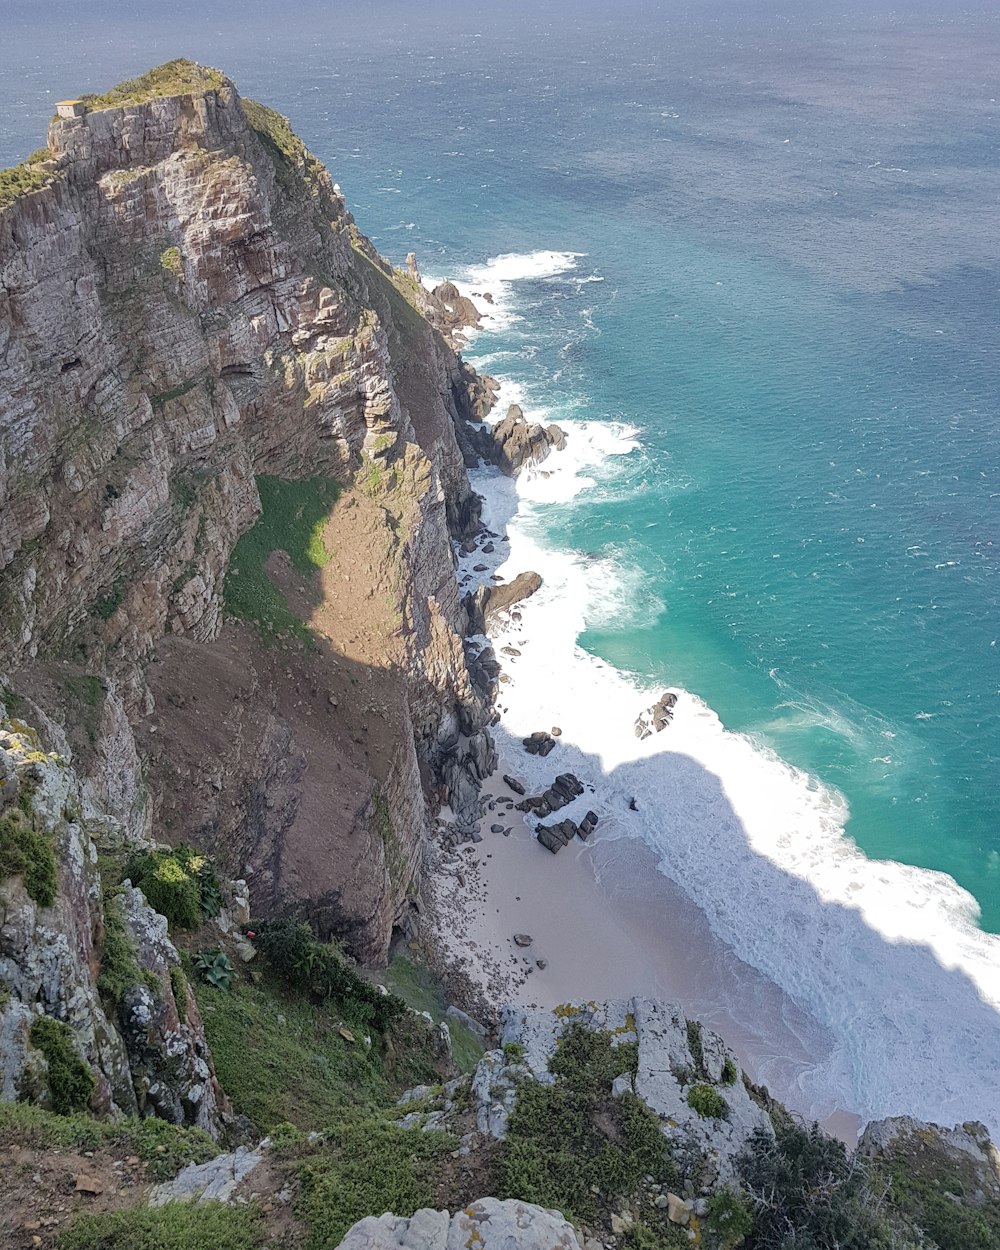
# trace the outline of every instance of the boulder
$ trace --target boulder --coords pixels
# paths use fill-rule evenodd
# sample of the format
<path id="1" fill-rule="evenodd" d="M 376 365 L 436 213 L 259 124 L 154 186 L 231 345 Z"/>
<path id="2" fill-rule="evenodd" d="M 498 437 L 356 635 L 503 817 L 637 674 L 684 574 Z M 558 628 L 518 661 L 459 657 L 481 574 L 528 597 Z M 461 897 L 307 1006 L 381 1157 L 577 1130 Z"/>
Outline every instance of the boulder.
<path id="1" fill-rule="evenodd" d="M 635 736 L 641 740 L 650 737 L 654 732 L 659 733 L 669 724 L 672 718 L 677 701 L 677 694 L 668 691 L 663 693 L 658 701 L 638 717 L 635 723 Z"/>
<path id="2" fill-rule="evenodd" d="M 524 795 L 525 791 L 525 786 L 518 780 L 507 774 L 503 774 L 503 780 L 511 790 L 520 795 Z"/>
<path id="3" fill-rule="evenodd" d="M 505 475 L 514 476 L 526 465 L 539 463 L 549 455 L 553 447 L 560 449 L 565 446 L 565 434 L 558 426 L 543 427 L 537 423 L 527 421 L 519 405 L 512 404 L 501 422 L 494 426 L 492 433 L 495 445 L 495 463 Z"/>
<path id="4" fill-rule="evenodd" d="M 557 853 L 573 839 L 579 832 L 578 826 L 571 820 L 567 819 L 554 825 L 549 826 L 539 825 L 536 831 L 536 839 L 553 854 Z"/>
<path id="5" fill-rule="evenodd" d="M 473 634 L 485 634 L 499 615 L 510 610 L 514 605 L 523 601 L 536 592 L 542 586 L 542 577 L 533 571 L 526 571 L 521 573 L 509 583 L 502 585 L 485 585 L 465 594 L 462 600 L 469 620 L 469 632 Z"/>
<path id="6" fill-rule="evenodd" d="M 490 1197 L 477 1200 L 452 1216 L 446 1211 L 422 1209 L 408 1219 L 389 1214 L 367 1217 L 349 1229 L 338 1250 L 464 1250 L 470 1246 L 478 1250 L 581 1250 L 574 1228 L 560 1214 L 520 1200 L 500 1200 Z"/>

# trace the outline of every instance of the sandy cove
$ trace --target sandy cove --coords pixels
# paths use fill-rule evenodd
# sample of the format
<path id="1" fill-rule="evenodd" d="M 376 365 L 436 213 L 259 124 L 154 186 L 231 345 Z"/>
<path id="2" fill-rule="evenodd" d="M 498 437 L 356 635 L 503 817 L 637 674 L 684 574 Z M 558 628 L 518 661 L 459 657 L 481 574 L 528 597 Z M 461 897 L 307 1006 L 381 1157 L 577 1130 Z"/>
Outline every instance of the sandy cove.
<path id="1" fill-rule="evenodd" d="M 793 1110 L 820 1116 L 825 1128 L 853 1145 L 861 1124 L 857 1116 L 840 1108 L 812 1108 L 797 1097 L 798 1081 L 814 1061 L 818 1027 L 771 982 L 741 961 L 711 934 L 702 912 L 656 868 L 653 853 L 633 839 L 617 838 L 605 823 L 586 843 L 577 838 L 555 856 L 540 845 L 525 814 L 506 804 L 520 798 L 502 779 L 504 772 L 517 778 L 524 754 L 501 747 L 500 765 L 482 790 L 488 807 L 480 826 L 481 842 L 469 842 L 450 853 L 438 852 L 429 877 L 435 939 L 442 957 L 465 973 L 495 1008 L 503 1004 L 550 1007 L 572 1000 L 603 1000 L 639 995 L 677 1001 L 726 1039 L 754 1080 L 761 1081 Z M 594 796 L 588 786 L 581 797 L 549 819 L 581 818 Z M 561 771 L 557 752 L 550 756 L 552 776 Z M 514 935 L 530 936 L 530 945 L 518 946 Z M 495 824 L 511 830 L 509 835 L 491 830 Z"/>

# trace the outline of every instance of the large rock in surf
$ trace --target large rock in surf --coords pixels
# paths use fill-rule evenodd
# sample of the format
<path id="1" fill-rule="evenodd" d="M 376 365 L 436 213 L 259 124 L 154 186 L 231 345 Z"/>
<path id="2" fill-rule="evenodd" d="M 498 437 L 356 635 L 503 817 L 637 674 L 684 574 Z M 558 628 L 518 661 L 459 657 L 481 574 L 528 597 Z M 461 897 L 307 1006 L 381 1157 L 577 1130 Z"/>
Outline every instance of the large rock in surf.
<path id="1" fill-rule="evenodd" d="M 539 463 L 549 455 L 552 448 L 562 449 L 565 445 L 565 433 L 557 426 L 544 427 L 537 423 L 527 421 L 519 405 L 511 404 L 504 419 L 494 427 L 492 433 L 496 448 L 495 463 L 505 475 L 513 476 L 527 464 Z"/>
<path id="2" fill-rule="evenodd" d="M 485 634 L 496 617 L 534 594 L 542 586 L 542 577 L 533 571 L 524 571 L 507 584 L 481 586 L 474 592 L 467 593 L 463 600 L 469 619 L 469 633 Z"/>
<path id="3" fill-rule="evenodd" d="M 650 737 L 654 732 L 659 733 L 669 724 L 672 719 L 677 701 L 677 695 L 672 692 L 664 692 L 656 703 L 638 717 L 635 723 L 635 736 L 641 740 Z"/>

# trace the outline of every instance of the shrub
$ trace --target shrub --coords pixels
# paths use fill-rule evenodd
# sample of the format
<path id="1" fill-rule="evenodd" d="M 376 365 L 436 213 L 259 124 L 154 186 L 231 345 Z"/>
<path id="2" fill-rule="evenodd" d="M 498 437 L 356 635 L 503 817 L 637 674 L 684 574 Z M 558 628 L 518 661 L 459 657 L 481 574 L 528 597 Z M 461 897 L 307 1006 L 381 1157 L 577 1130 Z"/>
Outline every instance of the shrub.
<path id="1" fill-rule="evenodd" d="M 757 1208 L 751 1245 L 754 1250 L 786 1250 L 790 1245 L 815 1250 L 871 1250 L 892 1245 L 885 1217 L 879 1212 L 883 1204 L 873 1192 L 870 1175 L 858 1157 L 849 1158 L 844 1144 L 824 1134 L 815 1123 L 808 1130 L 790 1120 L 776 1124 L 774 1139 L 760 1129 L 751 1138 L 746 1152 L 736 1161 L 743 1181 Z"/>
<path id="2" fill-rule="evenodd" d="M 183 267 L 181 255 L 179 248 L 175 246 L 165 248 L 159 257 L 161 268 L 177 277 L 183 275 Z"/>
<path id="3" fill-rule="evenodd" d="M 524 1059 L 525 1049 L 521 1043 L 515 1042 L 509 1042 L 504 1044 L 502 1049 L 505 1060 L 512 1063 L 519 1063 Z"/>
<path id="4" fill-rule="evenodd" d="M 720 1250 L 732 1250 L 743 1242 L 753 1230 L 754 1224 L 752 1207 L 748 1199 L 737 1190 L 727 1187 L 717 1189 L 710 1199 L 706 1224 L 719 1240 Z"/>
<path id="5" fill-rule="evenodd" d="M 34 1021 L 30 1035 L 31 1043 L 42 1052 L 48 1064 L 47 1081 L 53 1110 L 58 1114 L 64 1115 L 87 1110 L 95 1087 L 95 1079 L 89 1067 L 78 1054 L 73 1043 L 73 1033 L 67 1025 L 46 1015 Z"/>
<path id="6" fill-rule="evenodd" d="M 170 923 L 186 929 L 195 928 L 205 919 L 218 914 L 221 909 L 221 894 L 218 879 L 207 857 L 184 843 L 170 850 L 140 851 L 129 858 L 123 872 L 143 893 L 151 906 L 165 916 Z"/>
<path id="7" fill-rule="evenodd" d="M 0 877 L 22 876 L 27 894 L 42 907 L 49 907 L 54 903 L 57 891 L 57 870 L 55 858 L 49 838 L 43 833 L 35 829 L 29 813 L 17 808 L 0 817 Z"/>
<path id="8" fill-rule="evenodd" d="M 58 1250 L 257 1250 L 265 1244 L 265 1228 L 256 1210 L 212 1202 L 197 1203 L 172 1203 L 157 1208 L 82 1215 L 60 1234 L 57 1243 Z"/>
<path id="9" fill-rule="evenodd" d="M 720 1082 L 722 1085 L 731 1085 L 735 1084 L 738 1074 L 737 1067 L 728 1055 L 724 1061 Z"/>
<path id="10" fill-rule="evenodd" d="M 687 1103 L 698 1115 L 708 1118 L 724 1118 L 728 1116 L 729 1108 L 725 1099 L 714 1087 L 706 1083 L 700 1083 L 692 1086 L 687 1095 Z"/>
<path id="11" fill-rule="evenodd" d="M 279 975 L 294 986 L 306 986 L 321 999 L 336 999 L 345 1011 L 361 1023 L 368 1023 L 381 1033 L 406 1012 L 405 1003 L 393 994 L 386 994 L 350 968 L 332 946 L 317 941 L 308 925 L 300 922 L 283 920 L 262 922 L 256 926 L 256 945 Z"/>

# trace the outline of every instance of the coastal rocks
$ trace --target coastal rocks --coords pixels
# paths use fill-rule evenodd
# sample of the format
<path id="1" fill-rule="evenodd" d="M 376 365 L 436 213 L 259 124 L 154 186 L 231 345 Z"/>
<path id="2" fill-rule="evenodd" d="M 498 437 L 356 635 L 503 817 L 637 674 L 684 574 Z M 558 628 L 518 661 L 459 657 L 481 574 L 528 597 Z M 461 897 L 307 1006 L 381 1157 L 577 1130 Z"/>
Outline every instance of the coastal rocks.
<path id="1" fill-rule="evenodd" d="M 445 281 L 434 287 L 431 294 L 439 307 L 429 312 L 429 318 L 436 327 L 447 333 L 453 333 L 464 328 L 478 328 L 481 324 L 481 316 L 473 301 L 461 293 L 452 281 Z"/>
<path id="2" fill-rule="evenodd" d="M 522 743 L 526 752 L 530 754 L 545 757 L 556 747 L 556 741 L 545 731 L 535 731 L 528 737 L 523 739 Z"/>
<path id="3" fill-rule="evenodd" d="M 495 463 L 506 476 L 514 476 L 526 465 L 537 464 L 546 458 L 554 447 L 560 449 L 565 446 L 565 433 L 557 426 L 543 427 L 539 424 L 527 421 L 519 405 L 511 404 L 504 419 L 493 427 L 492 434 L 496 446 Z"/>
<path id="4" fill-rule="evenodd" d="M 585 841 L 590 837 L 597 825 L 599 818 L 595 812 L 588 810 L 583 819 L 579 822 L 578 831 L 578 835 Z"/>
<path id="5" fill-rule="evenodd" d="M 524 795 L 526 789 L 523 783 L 508 774 L 503 774 L 503 780 L 508 787 L 517 794 Z"/>
<path id="6" fill-rule="evenodd" d="M 672 719 L 677 701 L 677 695 L 672 692 L 664 692 L 656 703 L 638 717 L 635 723 L 635 736 L 641 740 L 648 738 L 655 732 L 659 733 L 669 724 Z"/>
<path id="7" fill-rule="evenodd" d="M 718 1036 L 685 1017 L 678 1005 L 639 998 L 601 1003 L 564 1003 L 553 1011 L 508 1007 L 501 1012 L 500 1049 L 483 1056 L 472 1083 L 479 1131 L 503 1138 L 508 1118 L 515 1103 L 518 1082 L 528 1075 L 545 1084 L 554 1081 L 548 1066 L 565 1028 L 572 1022 L 610 1035 L 613 1045 L 637 1044 L 637 1061 L 634 1074 L 616 1078 L 614 1093 L 634 1092 L 657 1114 L 675 1157 L 689 1176 L 697 1176 L 702 1184 L 731 1181 L 736 1175 L 735 1162 L 755 1131 L 773 1132 L 768 1114 L 750 1098 L 737 1061 Z M 687 1100 L 695 1086 L 709 1086 L 723 1101 L 719 1116 L 700 1115 Z M 503 1047 L 517 1042 L 516 1060 L 506 1060 Z"/>
<path id="8" fill-rule="evenodd" d="M 544 817 L 564 807 L 585 791 L 584 787 L 572 773 L 565 773 L 557 776 L 550 787 L 540 795 L 528 797 L 516 805 L 519 810 L 532 812 L 539 817 Z"/>
<path id="9" fill-rule="evenodd" d="M 1000 1201 L 1000 1152 L 992 1142 L 985 1126 L 977 1122 L 968 1122 L 949 1129 L 921 1122 L 909 1117 L 894 1117 L 870 1123 L 864 1131 L 858 1146 L 859 1153 L 868 1158 L 882 1161 L 889 1172 L 900 1169 L 904 1175 L 918 1178 L 929 1177 L 936 1186 L 939 1182 L 935 1179 L 945 1175 L 952 1180 L 948 1188 L 961 1194 L 965 1202 L 973 1206 Z"/>
<path id="10" fill-rule="evenodd" d="M 526 948 L 530 946 L 533 940 L 530 935 L 522 933 L 518 933 L 513 936 L 514 944 L 520 948 Z"/>
<path id="11" fill-rule="evenodd" d="M 119 1026 L 126 1045 L 140 1115 L 154 1114 L 175 1124 L 195 1125 L 218 1139 L 230 1115 L 228 1103 L 216 1079 L 195 996 L 183 978 L 175 982 L 170 972 L 180 966 L 180 957 L 169 938 L 166 919 L 151 908 L 140 891 L 126 884 L 116 899 L 137 963 L 147 977 L 126 990 L 118 1007 Z"/>
<path id="12" fill-rule="evenodd" d="M 501 585 L 484 585 L 465 595 L 463 601 L 468 617 L 470 634 L 487 634 L 490 627 L 499 616 L 535 593 L 543 585 L 541 576 L 531 570 L 520 573 L 511 582 Z"/>
<path id="13" fill-rule="evenodd" d="M 581 1250 L 575 1229 L 559 1213 L 517 1200 L 500 1200 L 490 1197 L 477 1200 L 451 1217 L 447 1211 L 421 1209 L 408 1219 L 388 1214 L 363 1219 L 348 1230 L 338 1250 L 467 1250 L 470 1246 L 478 1250 Z"/>
<path id="14" fill-rule="evenodd" d="M 579 826 L 571 820 L 565 819 L 557 824 L 549 826 L 539 825 L 536 830 L 536 838 L 538 842 L 555 855 L 579 833 Z"/>
<path id="15" fill-rule="evenodd" d="M 468 739 L 463 747 L 459 746 L 443 761 L 442 774 L 447 791 L 448 801 L 454 815 L 455 830 L 463 841 L 473 836 L 478 840 L 478 825 L 485 811 L 485 802 L 480 796 L 481 783 L 495 771 L 498 761 L 496 745 L 488 729 L 483 729 Z"/>

